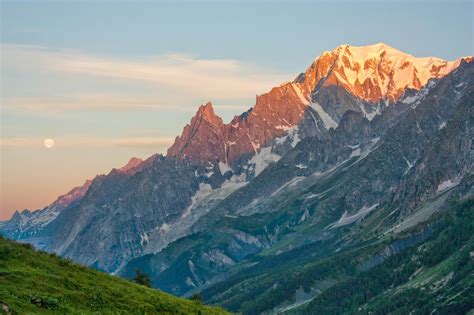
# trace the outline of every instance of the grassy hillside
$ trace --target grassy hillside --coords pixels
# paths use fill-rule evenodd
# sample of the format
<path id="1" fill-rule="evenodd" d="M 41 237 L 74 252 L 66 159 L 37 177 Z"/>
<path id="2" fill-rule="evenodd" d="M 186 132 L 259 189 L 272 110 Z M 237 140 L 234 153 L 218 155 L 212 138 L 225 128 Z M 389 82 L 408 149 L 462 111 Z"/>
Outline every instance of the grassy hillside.
<path id="1" fill-rule="evenodd" d="M 203 305 L 199 302 L 180 298 L 152 289 L 78 265 L 57 256 L 33 250 L 29 245 L 15 243 L 0 237 L 0 313 L 23 314 L 46 314 L 51 313 L 58 314 L 90 314 L 94 313 L 111 314 L 227 314 L 224 310 Z"/>

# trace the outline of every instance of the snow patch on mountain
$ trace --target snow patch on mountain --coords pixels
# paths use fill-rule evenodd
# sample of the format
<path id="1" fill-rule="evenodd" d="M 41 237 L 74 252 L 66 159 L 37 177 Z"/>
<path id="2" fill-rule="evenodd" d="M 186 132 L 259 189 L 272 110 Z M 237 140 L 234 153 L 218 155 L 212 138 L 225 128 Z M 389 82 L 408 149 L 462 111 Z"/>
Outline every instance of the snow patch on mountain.
<path id="1" fill-rule="evenodd" d="M 218 166 L 221 174 L 223 175 L 227 172 L 232 170 L 228 164 L 221 162 L 219 162 Z"/>
<path id="2" fill-rule="evenodd" d="M 206 198 L 207 196 L 213 192 L 212 186 L 208 184 L 200 183 L 199 188 L 191 199 L 191 204 L 183 213 L 181 217 L 185 218 L 190 215 L 194 205 L 198 203 L 202 200 Z"/>
<path id="3" fill-rule="evenodd" d="M 338 123 L 325 111 L 321 105 L 316 102 L 312 103 L 309 105 L 317 112 L 324 124 L 327 130 L 331 128 L 335 129 L 338 127 Z"/>
<path id="4" fill-rule="evenodd" d="M 355 157 L 357 157 L 361 155 L 361 149 L 359 148 L 354 149 L 351 153 L 350 158 Z"/>
<path id="5" fill-rule="evenodd" d="M 215 173 L 213 171 L 209 171 L 204 175 L 209 178 L 213 176 L 212 175 Z"/>
<path id="6" fill-rule="evenodd" d="M 290 144 L 293 148 L 294 147 L 301 141 L 299 134 L 299 128 L 298 126 L 294 126 L 290 128 L 289 128 L 287 133 L 286 135 L 275 139 L 275 143 L 279 145 L 280 145 L 284 144 L 287 140 L 291 140 Z"/>
<path id="7" fill-rule="evenodd" d="M 166 233 L 166 232 L 170 231 L 171 227 L 171 226 L 166 223 L 164 223 L 157 229 L 159 230 Z"/>
<path id="8" fill-rule="evenodd" d="M 351 224 L 357 221 L 362 219 L 366 216 L 372 211 L 380 204 L 376 203 L 371 206 L 365 206 L 358 210 L 355 214 L 349 215 L 346 210 L 344 213 L 338 221 L 329 225 L 328 228 L 332 229 L 335 228 Z"/>
<path id="9" fill-rule="evenodd" d="M 285 189 L 289 187 L 293 187 L 306 178 L 305 176 L 296 176 L 284 184 L 271 194 L 271 198 L 272 197 L 276 195 Z"/>
<path id="10" fill-rule="evenodd" d="M 299 136 L 299 128 L 298 126 L 294 126 L 288 133 L 288 137 L 292 140 L 291 142 L 291 146 L 294 147 L 298 144 L 301 140 Z"/>
<path id="11" fill-rule="evenodd" d="M 285 125 L 278 125 L 274 127 L 277 129 L 286 131 L 292 128 L 290 127 L 292 126 Z"/>
<path id="12" fill-rule="evenodd" d="M 438 193 L 441 192 L 445 191 L 457 185 L 458 183 L 458 181 L 453 180 L 449 179 L 444 181 L 443 181 L 438 185 L 437 190 Z"/>
<path id="13" fill-rule="evenodd" d="M 362 105 L 361 108 L 366 118 L 370 121 L 372 121 L 375 117 L 376 116 L 381 114 L 381 111 L 380 106 L 377 106 L 374 111 L 369 112 L 368 113 Z"/>
<path id="14" fill-rule="evenodd" d="M 298 85 L 294 83 L 292 83 L 292 86 L 297 95 L 300 100 L 304 105 L 308 105 L 310 104 L 308 100 L 303 94 L 303 93 Z"/>
<path id="15" fill-rule="evenodd" d="M 143 246 L 145 246 L 143 245 L 149 242 L 148 234 L 146 233 L 144 233 L 140 235 L 140 245 Z"/>
<path id="16" fill-rule="evenodd" d="M 419 95 L 416 94 L 412 96 L 407 96 L 403 98 L 402 103 L 409 104 L 413 103 L 414 102 L 419 99 Z"/>
<path id="17" fill-rule="evenodd" d="M 407 168 L 405 172 L 405 174 L 413 167 L 416 161 L 414 162 L 410 162 L 404 155 L 403 158 L 407 164 Z"/>
<path id="18" fill-rule="evenodd" d="M 249 160 L 249 164 L 253 164 L 254 166 L 254 170 L 255 176 L 257 176 L 270 164 L 278 161 L 278 160 L 282 157 L 274 153 L 272 153 L 272 147 L 268 146 L 270 147 L 265 147 L 263 148 L 258 152 Z"/>

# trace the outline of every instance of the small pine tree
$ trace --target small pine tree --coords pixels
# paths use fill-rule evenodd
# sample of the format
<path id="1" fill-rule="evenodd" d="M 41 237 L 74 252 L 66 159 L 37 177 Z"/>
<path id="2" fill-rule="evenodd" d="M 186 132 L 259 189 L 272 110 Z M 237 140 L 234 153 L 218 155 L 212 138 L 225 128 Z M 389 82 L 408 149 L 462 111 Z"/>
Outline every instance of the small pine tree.
<path id="1" fill-rule="evenodd" d="M 138 269 L 136 269 L 135 272 L 135 276 L 133 280 L 135 283 L 146 286 L 151 288 L 152 285 L 150 276 L 144 273 L 143 273 Z"/>
<path id="2" fill-rule="evenodd" d="M 202 302 L 201 296 L 200 293 L 196 293 L 192 294 L 192 295 L 190 299 L 197 302 Z"/>

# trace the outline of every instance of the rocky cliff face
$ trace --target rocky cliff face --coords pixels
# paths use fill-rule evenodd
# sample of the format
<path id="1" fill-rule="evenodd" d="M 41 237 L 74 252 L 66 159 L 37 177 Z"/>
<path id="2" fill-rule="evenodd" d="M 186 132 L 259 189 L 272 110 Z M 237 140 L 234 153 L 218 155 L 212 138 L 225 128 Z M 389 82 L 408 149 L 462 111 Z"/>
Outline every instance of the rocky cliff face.
<path id="1" fill-rule="evenodd" d="M 299 97 L 297 87 L 292 84 L 287 84 L 273 89 L 269 93 L 258 96 L 255 107 L 239 116 L 235 116 L 230 123 L 224 124 L 221 118 L 215 115 L 211 103 L 201 106 L 189 125 L 184 128 L 182 134 L 168 150 L 167 157 L 174 157 L 180 159 L 187 159 L 197 163 L 220 162 L 231 165 L 244 155 L 254 154 L 262 148 L 268 145 L 270 141 L 287 133 L 289 129 L 299 124 L 303 118 L 307 102 Z"/>
<path id="2" fill-rule="evenodd" d="M 202 162 L 208 162 L 210 157 L 222 161 L 226 161 L 226 154 L 224 146 L 224 124 L 221 118 L 215 115 L 211 102 L 205 105 L 200 106 L 196 114 L 188 125 L 185 126 L 181 136 L 176 138 L 175 143 L 168 150 L 167 156 L 180 157 L 184 159 L 189 159 Z"/>
<path id="3" fill-rule="evenodd" d="M 59 197 L 58 198 L 51 206 L 58 206 L 63 209 L 70 205 L 71 203 L 80 199 L 84 196 L 92 183 L 92 180 L 86 180 L 86 182 L 81 186 L 73 188 L 73 189 L 66 194 Z"/>
<path id="4" fill-rule="evenodd" d="M 118 169 L 120 171 L 125 173 L 129 175 L 132 175 L 141 170 L 144 165 L 143 160 L 139 158 L 135 157 L 132 157 L 125 166 L 122 167 Z"/>

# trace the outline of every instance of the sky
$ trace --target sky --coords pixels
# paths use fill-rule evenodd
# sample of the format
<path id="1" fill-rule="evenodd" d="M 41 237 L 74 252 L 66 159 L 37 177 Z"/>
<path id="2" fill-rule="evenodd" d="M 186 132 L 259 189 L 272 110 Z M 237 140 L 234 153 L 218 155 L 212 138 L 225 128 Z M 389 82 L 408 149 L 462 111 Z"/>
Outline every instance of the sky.
<path id="1" fill-rule="evenodd" d="M 449 60 L 473 54 L 473 1 L 322 1 L 128 1 L 1 1 L 0 110 L 1 127 L 0 150 L 0 220 L 9 218 L 15 210 L 42 208 L 85 180 L 124 165 L 133 156 L 145 158 L 155 153 L 164 153 L 201 104 L 212 101 L 216 112 L 226 121 L 254 105 L 256 95 L 264 93 L 272 87 L 293 79 L 307 68 L 322 52 L 343 44 L 359 46 L 382 42 L 416 56 L 435 56 Z M 48 149 L 43 144 L 45 138 L 52 138 L 56 145 Z"/>

